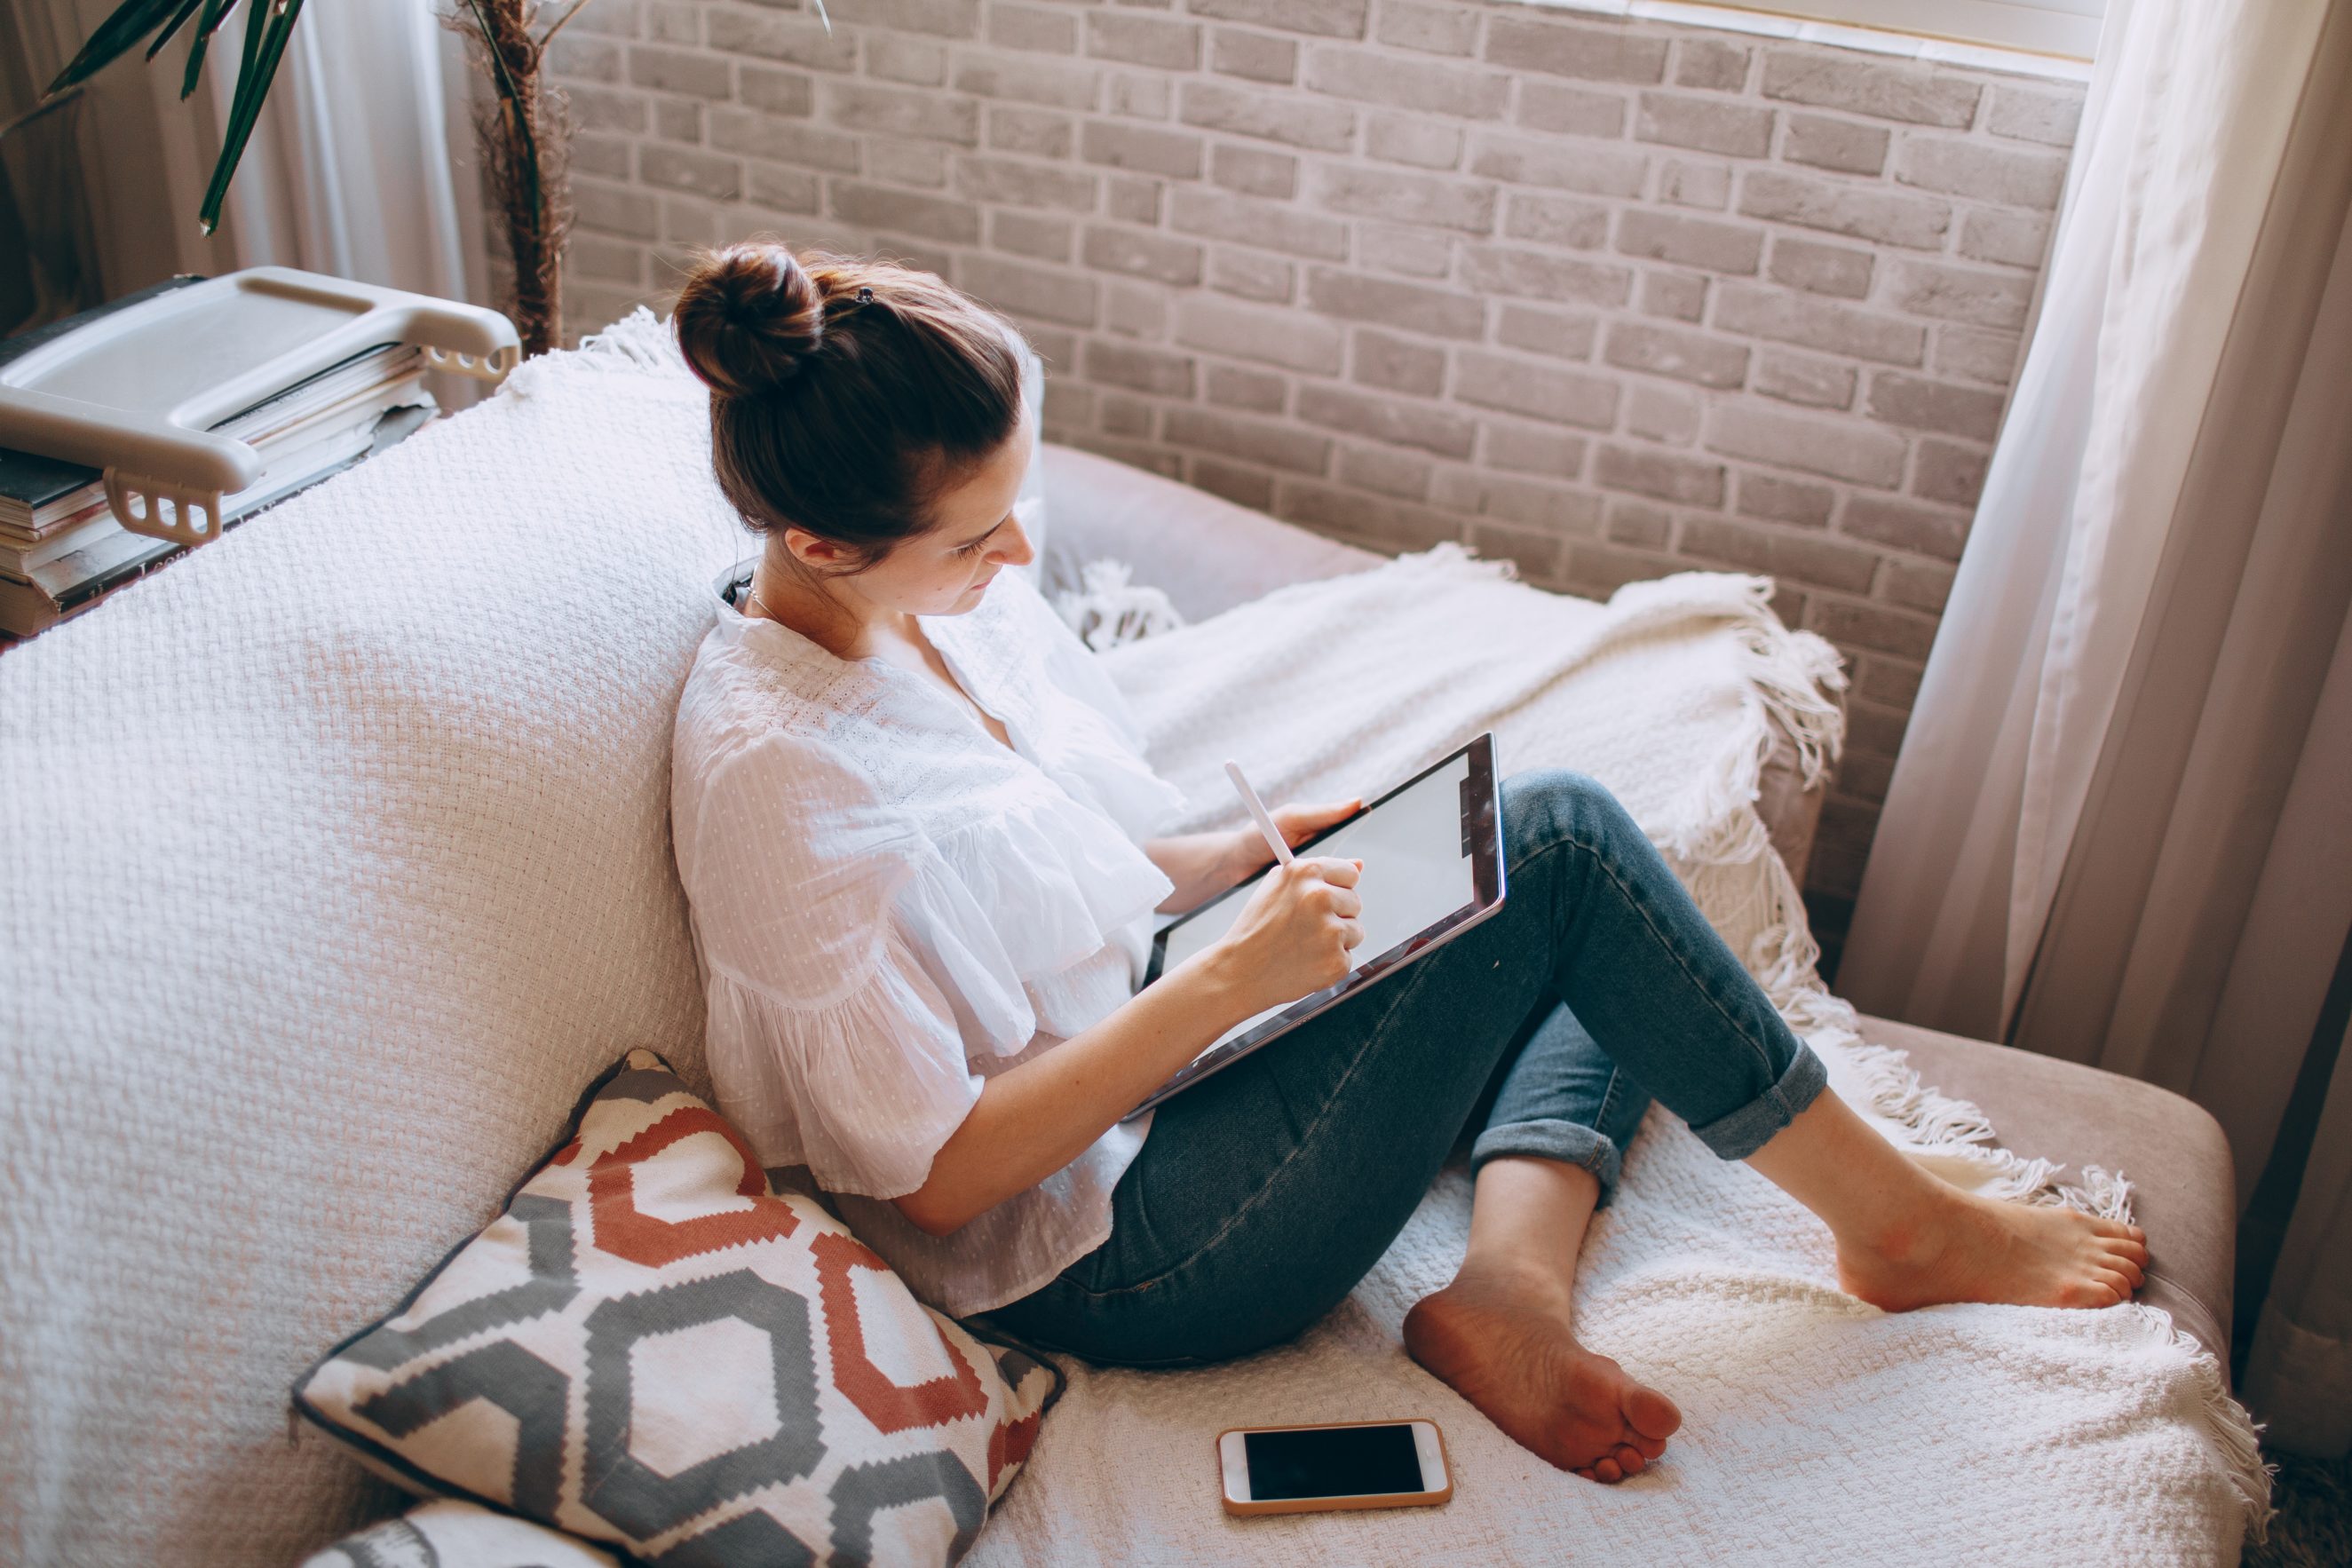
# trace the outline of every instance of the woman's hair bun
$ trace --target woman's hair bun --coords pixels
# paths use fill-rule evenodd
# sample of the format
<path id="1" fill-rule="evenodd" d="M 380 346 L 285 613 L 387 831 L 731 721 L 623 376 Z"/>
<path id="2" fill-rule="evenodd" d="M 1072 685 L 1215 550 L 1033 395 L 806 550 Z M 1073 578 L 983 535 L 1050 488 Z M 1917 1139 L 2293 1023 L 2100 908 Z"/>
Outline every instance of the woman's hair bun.
<path id="1" fill-rule="evenodd" d="M 793 378 L 823 342 L 824 302 L 819 286 L 785 244 L 773 239 L 737 242 L 698 256 L 677 297 L 671 321 L 687 363 L 698 376 L 721 395 L 746 397 L 771 391 Z"/>

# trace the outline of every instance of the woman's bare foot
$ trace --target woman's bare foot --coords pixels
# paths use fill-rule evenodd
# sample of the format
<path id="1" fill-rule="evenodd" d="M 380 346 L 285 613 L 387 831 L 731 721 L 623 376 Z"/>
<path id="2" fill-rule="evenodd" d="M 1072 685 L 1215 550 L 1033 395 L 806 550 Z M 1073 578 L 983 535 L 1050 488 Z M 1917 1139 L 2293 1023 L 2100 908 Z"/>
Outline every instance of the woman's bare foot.
<path id="1" fill-rule="evenodd" d="M 1681 1424 L 1681 1413 L 1667 1397 L 1632 1380 L 1615 1362 L 1582 1349 L 1570 1331 L 1570 1302 L 1563 1286 L 1540 1273 L 1465 1267 L 1452 1284 L 1419 1302 L 1405 1317 L 1405 1346 L 1415 1360 L 1465 1397 L 1514 1440 L 1557 1466 L 1593 1480 L 1612 1483 L 1639 1472 L 1663 1454 L 1666 1439 Z"/>
<path id="2" fill-rule="evenodd" d="M 1877 1231 L 1866 1244 L 1839 1237 L 1840 1283 L 1848 1292 L 1892 1312 L 1947 1302 L 1990 1302 L 2053 1307 L 2099 1308 L 2121 1303 L 2143 1284 L 2148 1256 L 2141 1228 L 2069 1209 L 1988 1199 L 1945 1186 L 1939 1197 Z"/>

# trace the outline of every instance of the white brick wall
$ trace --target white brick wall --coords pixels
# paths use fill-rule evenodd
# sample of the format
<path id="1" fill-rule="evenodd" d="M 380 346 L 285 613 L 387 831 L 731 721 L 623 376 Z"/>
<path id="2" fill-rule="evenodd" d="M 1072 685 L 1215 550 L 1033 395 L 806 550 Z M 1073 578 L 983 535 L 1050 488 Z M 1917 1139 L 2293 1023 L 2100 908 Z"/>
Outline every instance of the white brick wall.
<path id="1" fill-rule="evenodd" d="M 667 297 L 688 246 L 770 229 L 797 243 L 890 252 L 933 269 L 1021 319 L 1054 367 L 1047 434 L 1145 465 L 1331 534 L 1391 551 L 1454 537 L 1517 560 L 1528 580 L 1587 595 L 1696 564 L 1773 573 L 1783 615 L 1837 641 L 1854 671 L 1852 746 L 1827 811 L 1811 886 L 1832 898 L 1852 894 L 2001 410 L 2081 101 L 2080 87 L 1656 22 L 1624 23 L 1494 0 L 1173 0 L 1108 7 L 1011 0 L 835 0 L 830 39 L 809 11 L 735 0 L 596 0 L 556 44 L 553 65 L 578 121 L 568 313 L 576 330 Z"/>

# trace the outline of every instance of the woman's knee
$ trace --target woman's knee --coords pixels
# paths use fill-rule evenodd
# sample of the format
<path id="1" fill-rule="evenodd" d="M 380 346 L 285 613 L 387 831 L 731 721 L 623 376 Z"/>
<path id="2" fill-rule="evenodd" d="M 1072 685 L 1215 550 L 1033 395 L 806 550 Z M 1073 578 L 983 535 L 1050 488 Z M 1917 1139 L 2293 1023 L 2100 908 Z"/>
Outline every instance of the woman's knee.
<path id="1" fill-rule="evenodd" d="M 1525 770 L 1504 778 L 1500 793 L 1506 849 L 1513 861 L 1563 841 L 1592 846 L 1615 834 L 1634 829 L 1629 815 L 1608 787 L 1588 774 L 1564 768 L 1549 767 Z"/>

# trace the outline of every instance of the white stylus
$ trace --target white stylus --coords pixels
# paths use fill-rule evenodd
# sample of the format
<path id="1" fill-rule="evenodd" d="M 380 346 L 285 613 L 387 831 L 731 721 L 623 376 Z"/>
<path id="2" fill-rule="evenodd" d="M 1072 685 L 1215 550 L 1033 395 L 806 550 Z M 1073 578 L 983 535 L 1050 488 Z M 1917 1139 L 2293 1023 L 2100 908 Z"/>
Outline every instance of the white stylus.
<path id="1" fill-rule="evenodd" d="M 1294 858 L 1282 833 L 1276 826 L 1257 794 L 1246 779 L 1236 762 L 1228 759 L 1223 765 L 1279 862 L 1286 866 L 1292 864 Z"/>

